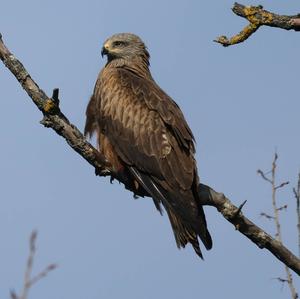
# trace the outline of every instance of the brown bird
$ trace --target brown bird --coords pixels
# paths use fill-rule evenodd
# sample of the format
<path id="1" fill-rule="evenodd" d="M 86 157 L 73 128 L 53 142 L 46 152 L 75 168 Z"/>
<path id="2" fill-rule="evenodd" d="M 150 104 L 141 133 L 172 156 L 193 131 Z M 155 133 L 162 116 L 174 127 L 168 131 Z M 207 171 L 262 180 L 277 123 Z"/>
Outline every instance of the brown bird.
<path id="1" fill-rule="evenodd" d="M 130 33 L 121 33 L 114 35 L 105 41 L 101 54 L 107 56 L 107 63 L 98 76 L 92 96 L 86 110 L 86 116 L 85 135 L 91 136 L 95 131 L 98 139 L 98 149 L 112 165 L 113 171 L 113 177 L 124 183 L 125 187 L 131 191 L 137 196 L 151 196 L 158 211 L 162 213 L 161 205 L 165 208 L 171 223 L 178 248 L 185 247 L 187 243 L 191 243 L 196 253 L 203 259 L 199 245 L 198 236 L 207 249 L 212 249 L 212 240 L 207 227 L 204 211 L 199 201 L 198 189 L 199 181 L 195 158 L 194 137 L 179 107 L 157 84 L 152 77 L 149 68 L 149 60 L 150 56 L 144 43 L 138 36 Z"/>

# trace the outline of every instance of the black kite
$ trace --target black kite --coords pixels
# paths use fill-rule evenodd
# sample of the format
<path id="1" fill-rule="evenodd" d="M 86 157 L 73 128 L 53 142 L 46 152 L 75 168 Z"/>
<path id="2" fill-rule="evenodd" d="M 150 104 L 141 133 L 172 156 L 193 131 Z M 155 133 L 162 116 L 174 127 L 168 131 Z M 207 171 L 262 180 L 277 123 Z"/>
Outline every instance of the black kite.
<path id="1" fill-rule="evenodd" d="M 156 208 L 162 213 L 161 204 L 165 209 L 169 217 L 178 247 L 185 247 L 186 243 L 191 243 L 196 253 L 202 258 L 202 254 L 199 245 L 198 236 L 208 250 L 212 248 L 212 240 L 207 228 L 205 216 L 203 208 L 199 202 L 198 189 L 199 181 L 195 158 L 194 137 L 179 107 L 157 84 L 152 77 L 149 68 L 149 54 L 143 42 L 138 36 L 128 33 L 120 33 L 112 36 L 105 42 L 102 51 L 102 55 L 107 55 L 108 60 L 98 77 L 93 94 L 87 108 L 85 134 L 91 136 L 95 131 L 98 138 L 98 146 L 100 150 L 111 164 L 115 173 L 114 177 L 123 182 L 126 188 L 132 191 L 135 195 L 152 197 Z"/>

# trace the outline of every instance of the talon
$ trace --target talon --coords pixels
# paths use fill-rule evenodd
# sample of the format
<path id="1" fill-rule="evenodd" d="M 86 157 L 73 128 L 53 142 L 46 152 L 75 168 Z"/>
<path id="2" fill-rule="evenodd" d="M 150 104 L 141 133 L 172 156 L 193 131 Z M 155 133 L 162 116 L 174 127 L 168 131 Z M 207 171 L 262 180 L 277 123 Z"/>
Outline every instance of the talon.
<path id="1" fill-rule="evenodd" d="M 95 175 L 98 176 L 105 177 L 110 175 L 110 176 L 112 175 L 111 171 L 103 166 L 104 167 L 95 167 Z"/>

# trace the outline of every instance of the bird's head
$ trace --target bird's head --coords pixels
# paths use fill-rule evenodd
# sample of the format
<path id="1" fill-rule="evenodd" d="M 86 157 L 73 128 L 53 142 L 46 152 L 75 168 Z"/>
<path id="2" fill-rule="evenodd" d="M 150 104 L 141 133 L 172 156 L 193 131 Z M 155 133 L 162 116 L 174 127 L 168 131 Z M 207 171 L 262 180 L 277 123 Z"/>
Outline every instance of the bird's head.
<path id="1" fill-rule="evenodd" d="M 102 56 L 107 55 L 108 61 L 119 58 L 129 59 L 139 57 L 139 56 L 148 61 L 150 57 L 145 45 L 141 39 L 138 36 L 131 33 L 119 33 L 112 36 L 105 41 L 101 52 Z"/>

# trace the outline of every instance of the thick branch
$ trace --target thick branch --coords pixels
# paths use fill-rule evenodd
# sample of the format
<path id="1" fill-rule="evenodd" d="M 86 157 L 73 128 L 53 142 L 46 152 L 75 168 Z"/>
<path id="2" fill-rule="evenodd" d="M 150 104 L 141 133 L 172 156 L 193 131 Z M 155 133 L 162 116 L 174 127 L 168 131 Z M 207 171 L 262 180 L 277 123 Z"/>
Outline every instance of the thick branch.
<path id="1" fill-rule="evenodd" d="M 89 143 L 75 126 L 71 124 L 65 116 L 59 110 L 57 97 L 54 92 L 53 98 L 48 98 L 33 80 L 23 66 L 8 50 L 0 37 L 0 58 L 11 72 L 13 73 L 24 89 L 44 115 L 44 118 L 42 122 L 45 126 L 50 127 L 66 140 L 68 144 L 97 170 L 97 174 L 101 170 L 100 175 L 106 175 L 112 173 L 104 157 Z M 210 187 L 201 184 L 199 188 L 201 195 L 202 204 L 216 207 L 221 214 L 230 222 L 235 225 L 236 229 L 238 230 L 252 241 L 260 248 L 266 248 L 276 257 L 299 275 L 300 275 L 300 260 L 279 242 L 275 240 L 269 235 L 241 214 L 242 204 L 239 208 L 235 206 L 222 194 L 216 192 Z"/>
<path id="2" fill-rule="evenodd" d="M 230 38 L 223 36 L 218 37 L 215 41 L 221 44 L 226 47 L 232 45 L 240 43 L 244 41 L 252 35 L 259 27 L 264 25 L 266 26 L 275 27 L 287 30 L 291 30 L 300 31 L 300 15 L 288 16 L 275 14 L 266 10 L 264 10 L 262 6 L 245 6 L 236 2 L 231 10 L 238 16 L 248 19 L 249 23 L 242 31 Z"/>
<path id="3" fill-rule="evenodd" d="M 240 212 L 239 213 L 239 208 L 232 204 L 230 200 L 224 196 L 224 194 L 216 192 L 211 188 L 203 184 L 200 184 L 200 188 L 201 202 L 204 205 L 208 205 L 216 207 L 219 212 L 230 222 L 234 225 L 236 229 L 257 245 L 259 248 L 263 249 L 264 248 L 270 251 L 274 256 L 299 275 L 300 275 L 300 260 L 291 252 L 280 242 L 276 240 L 259 227 L 252 222 L 247 218 Z"/>

